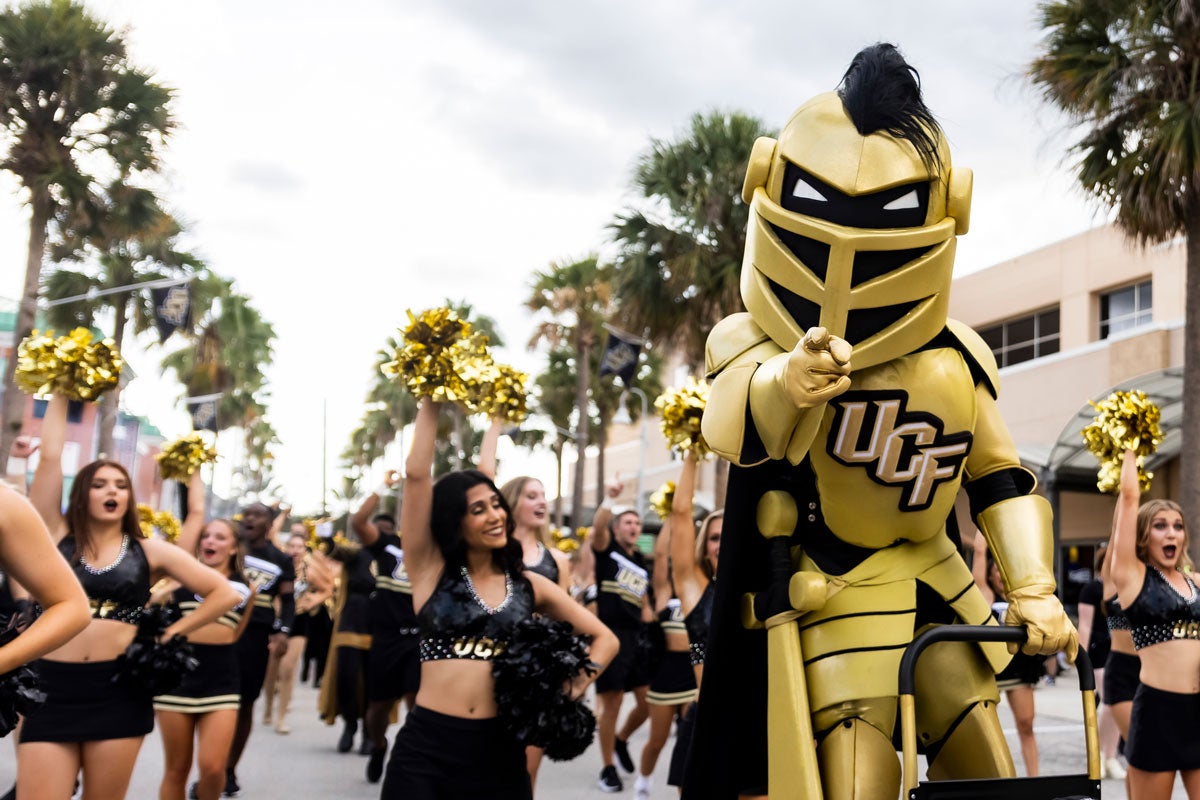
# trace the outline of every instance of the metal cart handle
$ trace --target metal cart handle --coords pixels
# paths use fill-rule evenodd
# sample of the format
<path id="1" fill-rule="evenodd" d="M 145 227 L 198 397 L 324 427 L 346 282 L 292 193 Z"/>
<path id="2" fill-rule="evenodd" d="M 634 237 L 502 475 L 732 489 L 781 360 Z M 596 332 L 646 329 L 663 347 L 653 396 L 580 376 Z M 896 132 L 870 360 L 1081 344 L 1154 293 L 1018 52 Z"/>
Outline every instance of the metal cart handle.
<path id="1" fill-rule="evenodd" d="M 903 779 L 906 794 L 918 785 L 915 707 L 915 669 L 917 660 L 925 649 L 935 643 L 947 641 L 990 642 L 1025 642 L 1028 632 L 1022 627 L 996 625 L 972 626 L 955 624 L 935 626 L 918 635 L 908 646 L 902 658 L 898 678 L 901 722 Z M 1075 661 L 1082 697 L 1089 778 L 1100 780 L 1100 754 L 1096 718 L 1095 679 L 1091 662 L 1086 650 L 1080 648 Z"/>

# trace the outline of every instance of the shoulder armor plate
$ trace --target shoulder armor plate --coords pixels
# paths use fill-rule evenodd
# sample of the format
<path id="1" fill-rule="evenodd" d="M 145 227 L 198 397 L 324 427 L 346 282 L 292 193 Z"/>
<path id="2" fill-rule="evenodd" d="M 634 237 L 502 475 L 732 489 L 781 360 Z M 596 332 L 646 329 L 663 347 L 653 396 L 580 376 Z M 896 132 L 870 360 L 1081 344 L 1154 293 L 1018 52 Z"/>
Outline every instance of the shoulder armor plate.
<path id="1" fill-rule="evenodd" d="M 706 340 L 705 367 L 706 375 L 710 378 L 732 362 L 735 358 L 769 339 L 768 335 L 754 322 L 750 314 L 746 312 L 739 312 L 726 317 L 715 325 Z"/>

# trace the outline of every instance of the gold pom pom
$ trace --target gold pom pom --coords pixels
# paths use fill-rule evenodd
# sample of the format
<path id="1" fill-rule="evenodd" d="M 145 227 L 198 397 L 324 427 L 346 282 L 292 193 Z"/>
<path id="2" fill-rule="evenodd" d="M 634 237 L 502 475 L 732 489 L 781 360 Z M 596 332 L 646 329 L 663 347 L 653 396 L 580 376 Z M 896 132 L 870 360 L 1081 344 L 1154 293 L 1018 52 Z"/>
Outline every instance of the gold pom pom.
<path id="1" fill-rule="evenodd" d="M 148 504 L 139 503 L 136 507 L 140 527 L 143 537 L 148 538 L 153 538 L 155 522 L 155 512 Z"/>
<path id="2" fill-rule="evenodd" d="M 15 378 L 19 388 L 29 394 L 56 394 L 78 401 L 93 401 L 105 392 L 117 386 L 124 362 L 113 341 L 109 339 L 95 341 L 87 328 L 79 327 L 62 337 L 55 338 L 52 330 L 43 335 L 36 330 L 18 346 Z"/>
<path id="3" fill-rule="evenodd" d="M 691 452 L 700 460 L 707 457 L 710 450 L 701 433 L 701 421 L 708 398 L 708 384 L 704 381 L 697 381 L 690 377 L 685 386 L 668 390 L 658 397 L 654 404 L 660 415 L 662 431 L 672 449 L 684 454 Z"/>
<path id="4" fill-rule="evenodd" d="M 471 326 L 451 310 L 443 307 L 422 311 L 418 316 L 408 311 L 409 325 L 401 331 L 401 342 L 392 360 L 381 367 L 384 373 L 403 382 L 414 396 L 429 397 L 438 402 L 459 402 L 467 399 L 467 389 L 455 361 L 478 349 L 477 341 L 465 343 L 455 351 L 455 347 L 470 336 Z M 487 337 L 482 337 L 485 349 Z"/>
<path id="5" fill-rule="evenodd" d="M 590 532 L 590 527 L 583 526 L 576 527 L 575 536 L 580 542 L 585 542 Z"/>
<path id="6" fill-rule="evenodd" d="M 1097 486 L 1102 493 L 1118 493 L 1122 457 L 1126 449 L 1134 451 L 1137 457 L 1139 483 L 1144 494 L 1149 488 L 1153 475 L 1144 470 L 1145 457 L 1155 452 L 1163 437 L 1160 425 L 1161 411 L 1142 390 L 1132 392 L 1118 391 L 1099 403 L 1090 403 L 1097 412 L 1093 422 L 1081 430 L 1081 434 L 1087 448 L 1101 462 Z"/>
<path id="7" fill-rule="evenodd" d="M 173 543 L 177 540 L 181 530 L 181 523 L 175 516 L 168 511 L 154 511 L 149 505 L 139 503 L 136 508 L 138 516 L 140 529 L 144 537 L 153 539 L 156 529 L 162 538 L 169 542 Z"/>
<path id="8" fill-rule="evenodd" d="M 161 476 L 165 480 L 177 480 L 184 483 L 203 464 L 215 461 L 217 457 L 216 449 L 206 444 L 200 434 L 194 432 L 166 445 L 156 457 L 159 463 Z"/>
<path id="9" fill-rule="evenodd" d="M 528 416 L 526 385 L 528 376 L 509 365 L 493 363 L 490 370 L 486 374 L 486 394 L 481 396 L 476 409 L 491 418 L 499 418 L 513 424 L 519 424 Z"/>
<path id="10" fill-rule="evenodd" d="M 666 520 L 670 514 L 674 496 L 676 489 L 676 485 L 674 481 L 667 481 L 650 495 L 649 501 L 650 505 L 658 515 L 661 520 Z"/>

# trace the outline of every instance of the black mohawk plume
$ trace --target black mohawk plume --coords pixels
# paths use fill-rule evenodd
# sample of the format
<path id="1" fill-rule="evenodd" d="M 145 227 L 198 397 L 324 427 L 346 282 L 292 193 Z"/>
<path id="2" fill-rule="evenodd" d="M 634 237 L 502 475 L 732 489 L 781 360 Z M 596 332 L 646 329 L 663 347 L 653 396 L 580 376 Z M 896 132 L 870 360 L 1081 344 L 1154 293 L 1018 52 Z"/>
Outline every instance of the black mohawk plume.
<path id="1" fill-rule="evenodd" d="M 856 54 L 841 81 L 837 92 L 848 115 L 860 134 L 865 136 L 882 130 L 897 138 L 909 141 L 917 151 L 924 165 L 931 173 L 941 168 L 941 159 L 936 145 L 940 127 L 921 97 L 919 74 L 904 58 L 894 44 L 878 43 L 867 47 Z"/>

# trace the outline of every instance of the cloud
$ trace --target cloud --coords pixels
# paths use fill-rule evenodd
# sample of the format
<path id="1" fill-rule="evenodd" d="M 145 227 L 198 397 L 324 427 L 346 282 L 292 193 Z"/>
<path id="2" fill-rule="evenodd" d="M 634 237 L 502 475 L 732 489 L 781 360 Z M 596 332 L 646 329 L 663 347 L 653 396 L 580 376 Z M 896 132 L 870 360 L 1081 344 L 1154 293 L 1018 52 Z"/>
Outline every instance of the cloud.
<path id="1" fill-rule="evenodd" d="M 292 194 L 304 188 L 306 182 L 298 173 L 280 165 L 261 162 L 238 161 L 230 164 L 230 176 L 235 183 L 248 186 L 264 193 L 275 194 Z"/>

